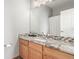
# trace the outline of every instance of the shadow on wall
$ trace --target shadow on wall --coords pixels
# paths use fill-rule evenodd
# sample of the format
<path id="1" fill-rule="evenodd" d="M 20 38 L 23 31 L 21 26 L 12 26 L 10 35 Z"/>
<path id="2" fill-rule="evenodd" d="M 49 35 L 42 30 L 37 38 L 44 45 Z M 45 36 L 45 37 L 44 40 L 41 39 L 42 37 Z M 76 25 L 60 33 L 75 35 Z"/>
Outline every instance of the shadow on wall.
<path id="1" fill-rule="evenodd" d="M 16 58 L 17 54 L 14 53 L 17 53 L 19 52 L 19 40 L 17 40 L 14 47 L 14 52 L 13 52 L 15 55 Z M 19 55 L 20 54 L 18 54 L 18 55 Z"/>

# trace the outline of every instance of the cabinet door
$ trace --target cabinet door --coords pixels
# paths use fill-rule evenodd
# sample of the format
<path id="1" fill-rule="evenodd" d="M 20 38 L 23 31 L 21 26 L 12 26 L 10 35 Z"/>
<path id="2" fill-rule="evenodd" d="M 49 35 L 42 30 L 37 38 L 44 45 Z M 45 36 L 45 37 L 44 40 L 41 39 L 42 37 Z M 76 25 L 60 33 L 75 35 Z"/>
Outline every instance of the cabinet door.
<path id="1" fill-rule="evenodd" d="M 74 59 L 74 56 L 66 53 L 64 52 L 62 52 L 58 50 L 52 48 L 44 47 L 44 53 L 43 51 L 44 57 L 44 59 Z"/>
<path id="2" fill-rule="evenodd" d="M 22 39 L 20 39 L 19 44 L 19 55 L 24 59 L 28 59 L 28 41 L 26 41 Z"/>
<path id="3" fill-rule="evenodd" d="M 59 58 L 46 54 L 48 55 L 44 55 L 44 59 L 57 59 Z"/>
<path id="4" fill-rule="evenodd" d="M 59 55 L 60 56 L 56 55 L 51 54 L 53 55 L 47 54 L 45 55 L 44 55 L 43 59 L 75 59 L 73 57 L 69 57 L 64 55 L 64 56 L 59 54 Z M 52 53 L 53 53 L 53 52 L 52 51 Z"/>
<path id="5" fill-rule="evenodd" d="M 29 48 L 29 59 L 42 59 L 42 53 L 39 52 L 31 48 Z"/>
<path id="6" fill-rule="evenodd" d="M 22 46 L 22 58 L 24 59 L 28 59 L 28 47 L 23 45 Z"/>
<path id="7" fill-rule="evenodd" d="M 28 47 L 22 44 L 20 44 L 19 52 L 20 56 L 24 59 L 28 59 Z"/>

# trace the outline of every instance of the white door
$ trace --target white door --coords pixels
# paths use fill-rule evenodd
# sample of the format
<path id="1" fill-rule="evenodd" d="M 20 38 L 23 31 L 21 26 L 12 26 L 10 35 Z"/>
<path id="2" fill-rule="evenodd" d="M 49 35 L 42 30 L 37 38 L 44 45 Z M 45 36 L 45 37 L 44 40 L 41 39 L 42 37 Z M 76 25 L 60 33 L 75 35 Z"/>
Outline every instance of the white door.
<path id="1" fill-rule="evenodd" d="M 73 37 L 74 35 L 74 9 L 72 8 L 73 9 L 69 9 L 61 12 L 61 18 L 60 22 L 61 26 L 61 36 L 69 37 Z"/>
<path id="2" fill-rule="evenodd" d="M 49 19 L 50 29 L 50 34 L 56 35 L 59 36 L 60 34 L 60 16 L 59 15 L 57 16 L 52 17 Z"/>

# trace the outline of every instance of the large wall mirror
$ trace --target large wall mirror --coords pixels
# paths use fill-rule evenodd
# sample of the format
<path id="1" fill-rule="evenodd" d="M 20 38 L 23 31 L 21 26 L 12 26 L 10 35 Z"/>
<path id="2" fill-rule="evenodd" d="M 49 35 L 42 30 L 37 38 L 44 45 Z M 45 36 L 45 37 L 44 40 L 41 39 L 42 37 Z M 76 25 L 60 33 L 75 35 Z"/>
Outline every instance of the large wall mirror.
<path id="1" fill-rule="evenodd" d="M 51 34 L 59 36 L 72 37 L 74 36 L 74 0 L 52 0 L 47 2 L 43 2 L 45 1 L 39 3 L 38 0 L 34 0 L 36 1 L 33 1 L 33 5 L 31 7 L 31 11 L 30 15 L 31 13 L 30 17 L 31 15 L 30 28 L 31 32 L 42 34 L 43 31 L 45 34 Z"/>

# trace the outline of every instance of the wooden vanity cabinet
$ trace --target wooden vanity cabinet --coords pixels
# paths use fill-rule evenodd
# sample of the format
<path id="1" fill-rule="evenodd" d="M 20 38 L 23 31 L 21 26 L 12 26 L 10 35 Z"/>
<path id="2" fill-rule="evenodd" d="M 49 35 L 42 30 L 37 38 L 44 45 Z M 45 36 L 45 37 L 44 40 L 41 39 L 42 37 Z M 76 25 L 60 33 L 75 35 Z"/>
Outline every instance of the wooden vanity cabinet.
<path id="1" fill-rule="evenodd" d="M 42 59 L 43 58 L 42 49 L 42 45 L 37 44 L 32 42 L 29 42 L 29 59 Z"/>
<path id="2" fill-rule="evenodd" d="M 43 54 L 43 59 L 74 59 L 73 55 L 68 54 L 55 49 L 50 48 L 46 47 L 44 47 L 43 52 L 44 56 Z"/>
<path id="3" fill-rule="evenodd" d="M 19 55 L 24 59 L 74 59 L 74 56 L 61 51 L 53 48 L 51 48 L 37 44 L 37 43 L 30 42 L 21 38 L 20 37 L 19 44 Z"/>
<path id="4" fill-rule="evenodd" d="M 28 41 L 25 40 L 21 38 L 18 39 L 20 39 L 19 42 L 19 55 L 24 59 L 28 59 Z"/>

